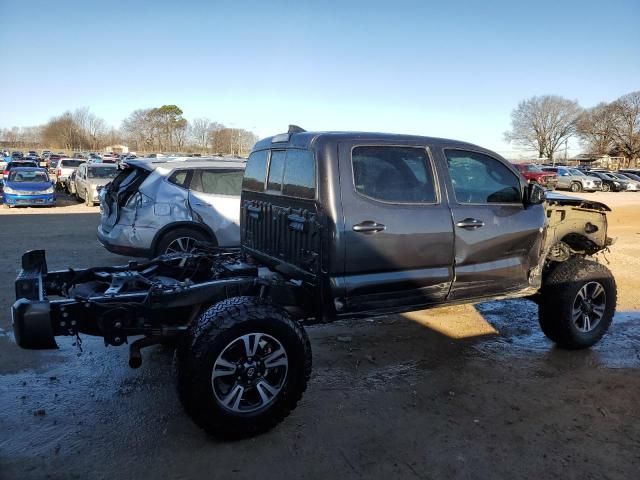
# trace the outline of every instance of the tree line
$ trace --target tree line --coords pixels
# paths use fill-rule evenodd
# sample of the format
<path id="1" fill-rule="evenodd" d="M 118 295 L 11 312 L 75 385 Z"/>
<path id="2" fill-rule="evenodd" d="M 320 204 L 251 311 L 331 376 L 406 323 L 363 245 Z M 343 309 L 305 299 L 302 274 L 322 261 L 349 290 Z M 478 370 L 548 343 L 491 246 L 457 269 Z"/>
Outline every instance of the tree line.
<path id="1" fill-rule="evenodd" d="M 623 158 L 622 165 L 626 167 L 637 164 L 640 157 L 640 90 L 624 95 L 610 103 L 603 102 L 591 108 L 584 109 L 575 101 L 553 95 L 537 96 L 521 101 L 511 114 L 511 130 L 505 133 L 505 139 L 513 144 L 538 151 L 538 157 L 552 160 L 561 149 L 566 146 L 569 139 L 574 137 L 579 139 L 587 153 L 597 156 L 606 155 Z"/>
<path id="2" fill-rule="evenodd" d="M 248 153 L 258 138 L 254 133 L 244 129 L 232 128 L 206 118 L 199 118 L 189 121 L 183 116 L 183 112 L 177 105 L 163 105 L 159 107 L 134 110 L 123 122 L 119 129 L 108 126 L 105 121 L 85 108 L 65 112 L 52 118 L 43 125 L 31 127 L 17 127 L 0 129 L 0 139 L 5 145 L 20 148 L 34 148 L 45 147 L 78 151 L 98 151 L 107 146 L 119 144 L 126 144 L 132 152 L 177 152 L 211 154 L 231 154 L 244 155 Z"/>

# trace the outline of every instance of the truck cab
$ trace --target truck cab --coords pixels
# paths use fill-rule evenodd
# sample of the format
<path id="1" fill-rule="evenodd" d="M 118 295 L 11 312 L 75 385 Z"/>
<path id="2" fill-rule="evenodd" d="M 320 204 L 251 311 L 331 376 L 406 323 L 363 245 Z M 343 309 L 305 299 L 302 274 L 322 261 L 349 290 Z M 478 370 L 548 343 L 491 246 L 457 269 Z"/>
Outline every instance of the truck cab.
<path id="1" fill-rule="evenodd" d="M 244 251 L 281 272 L 322 288 L 322 302 L 339 315 L 367 314 L 371 312 L 412 310 L 434 304 L 506 294 L 530 288 L 530 273 L 537 266 L 542 250 L 542 232 L 546 220 L 544 206 L 527 202 L 528 183 L 511 164 L 495 153 L 471 144 L 437 138 L 387 134 L 321 133 L 298 132 L 279 135 L 258 142 L 249 158 L 242 191 L 241 234 Z"/>

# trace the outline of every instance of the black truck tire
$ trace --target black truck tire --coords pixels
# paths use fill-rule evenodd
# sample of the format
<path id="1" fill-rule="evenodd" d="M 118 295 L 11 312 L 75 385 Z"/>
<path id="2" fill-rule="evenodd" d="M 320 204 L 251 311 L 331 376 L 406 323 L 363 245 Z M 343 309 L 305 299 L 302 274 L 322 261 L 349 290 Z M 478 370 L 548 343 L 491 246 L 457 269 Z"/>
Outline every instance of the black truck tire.
<path id="1" fill-rule="evenodd" d="M 289 415 L 303 395 L 311 372 L 312 360 L 310 343 L 304 328 L 283 310 L 253 297 L 234 297 L 222 301 L 208 308 L 194 321 L 176 352 L 177 382 L 180 399 L 186 411 L 196 424 L 215 437 L 223 439 L 237 439 L 256 435 L 271 429 Z"/>
<path id="2" fill-rule="evenodd" d="M 539 323 L 544 334 L 561 348 L 570 349 L 578 349 L 587 348 L 599 341 L 609 328 L 616 308 L 617 292 L 615 281 L 608 268 L 599 263 L 576 257 L 559 264 L 548 274 L 542 286 L 539 304 Z"/>

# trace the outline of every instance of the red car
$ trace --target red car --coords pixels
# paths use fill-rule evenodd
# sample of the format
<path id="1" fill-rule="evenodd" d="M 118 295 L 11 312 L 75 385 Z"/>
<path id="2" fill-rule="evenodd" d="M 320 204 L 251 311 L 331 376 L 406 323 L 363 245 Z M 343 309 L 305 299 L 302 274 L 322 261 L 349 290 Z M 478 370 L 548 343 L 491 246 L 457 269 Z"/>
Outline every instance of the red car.
<path id="1" fill-rule="evenodd" d="M 557 175 L 554 173 L 543 171 L 539 165 L 531 164 L 513 164 L 525 178 L 530 183 L 536 183 L 550 190 L 554 190 L 557 185 Z"/>

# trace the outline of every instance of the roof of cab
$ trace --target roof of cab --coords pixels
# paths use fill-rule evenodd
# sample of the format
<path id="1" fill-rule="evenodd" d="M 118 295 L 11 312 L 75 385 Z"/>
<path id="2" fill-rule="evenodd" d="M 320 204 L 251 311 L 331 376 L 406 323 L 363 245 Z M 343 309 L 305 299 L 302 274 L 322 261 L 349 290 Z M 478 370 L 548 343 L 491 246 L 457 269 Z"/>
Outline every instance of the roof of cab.
<path id="1" fill-rule="evenodd" d="M 374 132 L 344 131 L 330 131 L 314 132 L 298 131 L 296 132 L 279 134 L 265 138 L 260 140 L 254 145 L 253 150 L 261 150 L 276 147 L 310 148 L 316 143 L 321 140 L 327 140 L 336 142 L 358 140 L 391 142 L 396 141 L 399 143 L 408 142 L 421 142 L 427 145 L 438 146 L 453 146 L 486 150 L 485 148 L 466 142 L 443 138 L 414 135 Z"/>

